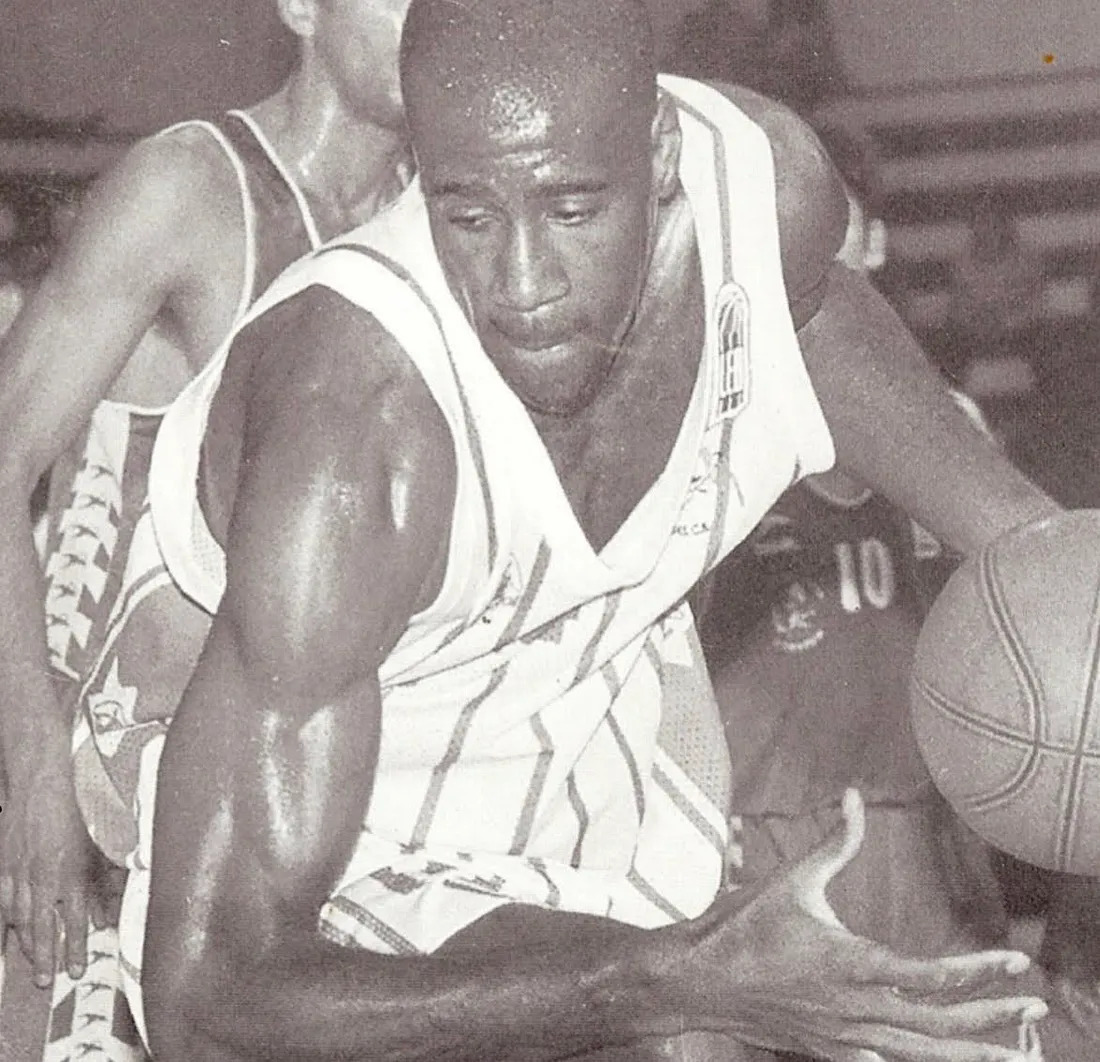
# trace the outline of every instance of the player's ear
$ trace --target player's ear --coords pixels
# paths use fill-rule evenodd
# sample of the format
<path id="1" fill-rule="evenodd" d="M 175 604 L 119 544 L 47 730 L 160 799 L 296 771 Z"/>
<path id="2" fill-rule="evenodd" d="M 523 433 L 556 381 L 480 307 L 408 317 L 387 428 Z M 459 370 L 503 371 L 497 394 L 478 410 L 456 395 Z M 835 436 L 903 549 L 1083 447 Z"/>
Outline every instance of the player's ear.
<path id="1" fill-rule="evenodd" d="M 299 38 L 306 39 L 313 37 L 317 15 L 317 0 L 277 0 L 279 15 L 283 23 Z"/>
<path id="2" fill-rule="evenodd" d="M 681 133 L 677 109 L 670 95 L 662 92 L 659 95 L 657 109 L 652 128 L 653 164 L 654 187 L 659 201 L 665 201 L 671 198 L 677 191 L 681 145 Z"/>

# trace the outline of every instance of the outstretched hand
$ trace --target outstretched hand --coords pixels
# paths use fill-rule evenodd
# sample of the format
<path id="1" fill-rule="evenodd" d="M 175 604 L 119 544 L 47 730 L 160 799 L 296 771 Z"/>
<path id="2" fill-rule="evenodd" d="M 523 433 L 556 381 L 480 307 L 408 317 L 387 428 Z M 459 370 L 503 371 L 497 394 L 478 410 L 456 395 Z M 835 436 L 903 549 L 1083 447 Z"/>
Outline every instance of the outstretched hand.
<path id="1" fill-rule="evenodd" d="M 45 988 L 52 984 L 55 970 L 63 966 L 72 978 L 81 978 L 85 969 L 90 898 L 92 889 L 92 847 L 77 807 L 69 772 L 45 770 L 31 776 L 21 792 L 9 794 L 0 817 L 0 918 L 4 927 L 14 927 L 22 949 L 33 966 L 36 985 Z"/>
<path id="2" fill-rule="evenodd" d="M 862 802 L 854 789 L 845 795 L 843 827 L 804 858 L 749 889 L 724 893 L 692 927 L 697 935 L 681 979 L 684 990 L 709 1011 L 705 1024 L 759 1047 L 805 1053 L 836 1062 L 1021 1062 L 1026 1056 L 1016 1048 L 981 1042 L 981 1037 L 1017 1029 L 1044 1016 L 1047 1007 L 1036 997 L 1002 995 L 995 983 L 1023 972 L 1030 962 L 1021 952 L 991 951 L 930 960 L 906 958 L 884 946 L 851 933 L 840 922 L 825 896 L 828 885 L 859 851 L 865 829 Z"/>

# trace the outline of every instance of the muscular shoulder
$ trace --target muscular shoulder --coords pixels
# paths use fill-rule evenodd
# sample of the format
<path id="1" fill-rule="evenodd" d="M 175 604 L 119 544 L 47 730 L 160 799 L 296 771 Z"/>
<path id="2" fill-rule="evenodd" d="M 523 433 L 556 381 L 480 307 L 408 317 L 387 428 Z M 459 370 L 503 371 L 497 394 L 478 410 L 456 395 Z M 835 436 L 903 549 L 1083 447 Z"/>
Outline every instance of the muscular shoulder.
<path id="1" fill-rule="evenodd" d="M 261 582 L 264 592 L 247 598 L 253 602 L 276 602 L 283 618 L 279 624 L 260 624 L 258 629 L 301 632 L 297 643 L 324 658 L 349 640 L 366 636 L 377 650 L 389 650 L 411 615 L 431 602 L 439 587 L 448 542 L 456 479 L 452 440 L 443 415 L 405 352 L 373 317 L 326 288 L 311 287 L 259 318 L 239 336 L 231 356 L 244 399 L 240 476 L 227 536 L 228 590 Z"/>
<path id="2" fill-rule="evenodd" d="M 745 88 L 716 83 L 717 88 L 763 129 L 769 137 L 775 165 L 777 202 L 784 276 L 795 325 L 801 327 L 816 313 L 824 296 L 827 278 L 844 240 L 848 219 L 848 202 L 842 181 L 816 134 L 807 122 L 785 106 Z"/>
<path id="3" fill-rule="evenodd" d="M 404 449 L 449 439 L 449 429 L 428 388 L 408 353 L 371 313 L 323 285 L 313 284 L 259 316 L 240 332 L 232 348 L 230 366 L 239 360 L 246 367 L 249 406 L 273 412 L 285 404 L 329 409 L 332 418 L 313 427 L 333 434 L 333 442 L 360 441 L 366 433 L 395 427 L 391 444 Z"/>

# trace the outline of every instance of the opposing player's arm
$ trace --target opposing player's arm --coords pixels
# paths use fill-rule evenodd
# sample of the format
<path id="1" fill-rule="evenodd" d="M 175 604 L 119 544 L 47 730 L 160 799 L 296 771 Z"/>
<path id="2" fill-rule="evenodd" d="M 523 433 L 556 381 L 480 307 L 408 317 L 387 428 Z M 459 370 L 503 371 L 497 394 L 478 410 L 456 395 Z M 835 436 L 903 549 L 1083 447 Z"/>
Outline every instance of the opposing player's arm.
<path id="1" fill-rule="evenodd" d="M 188 232 L 196 230 L 192 217 L 207 187 L 196 175 L 193 154 L 169 141 L 157 140 L 140 144 L 92 192 L 66 248 L 27 303 L 0 347 L 0 559 L 5 601 L 0 620 L 0 748 L 5 758 L 10 790 L 0 826 L 0 903 L 7 918 L 18 926 L 42 980 L 52 977 L 55 912 L 60 900 L 69 943 L 69 970 L 79 972 L 83 966 L 84 918 L 74 848 L 79 839 L 68 781 L 68 723 L 61 718 L 48 677 L 41 579 L 32 541 L 29 502 L 35 484 L 85 423 L 183 273 Z"/>
<path id="2" fill-rule="evenodd" d="M 222 160 L 213 165 L 208 151 L 169 136 L 139 143 L 91 189 L 69 237 L 4 340 L 0 362 L 0 443 L 4 447 L 6 471 L 14 465 L 34 482 L 87 420 L 165 304 L 184 285 L 193 283 L 195 240 L 203 238 L 201 215 L 216 211 L 226 179 L 233 180 Z"/>
<path id="3" fill-rule="evenodd" d="M 37 696 L 46 674 L 41 589 L 31 543 L 28 502 L 36 483 L 88 420 L 171 292 L 181 283 L 187 268 L 187 230 L 197 228 L 190 218 L 208 187 L 195 175 L 194 154 L 168 140 L 153 140 L 137 146 L 93 191 L 59 259 L 29 299 L 0 348 L 0 518 L 5 524 L 0 538 L 0 570 L 3 574 L 6 606 L 0 617 L 0 638 L 6 649 L 0 662 L 0 721 L 10 715 L 9 708 L 41 705 Z M 13 769 L 21 757 L 13 755 Z"/>
<path id="4" fill-rule="evenodd" d="M 788 109 L 739 90 L 731 90 L 736 100 L 770 133 L 775 158 L 781 245 L 788 293 L 805 361 L 834 439 L 838 464 L 884 494 L 956 549 L 969 552 L 1008 528 L 1055 511 L 1056 505 L 1020 472 L 968 419 L 951 398 L 948 388 L 903 322 L 868 280 L 836 261 L 848 218 L 844 187 L 812 130 Z"/>

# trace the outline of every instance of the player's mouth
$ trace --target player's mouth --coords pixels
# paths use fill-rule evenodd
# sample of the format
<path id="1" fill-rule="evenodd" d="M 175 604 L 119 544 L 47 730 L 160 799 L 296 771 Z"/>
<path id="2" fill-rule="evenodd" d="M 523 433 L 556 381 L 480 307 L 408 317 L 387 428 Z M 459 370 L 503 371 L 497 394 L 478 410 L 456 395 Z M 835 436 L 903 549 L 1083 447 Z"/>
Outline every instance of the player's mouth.
<path id="1" fill-rule="evenodd" d="M 518 351 L 529 353 L 541 353 L 553 351 L 557 348 L 565 346 L 573 339 L 576 333 L 573 329 L 551 328 L 531 323 L 516 321 L 504 321 L 495 318 L 492 323 L 495 330 L 501 338 Z"/>

